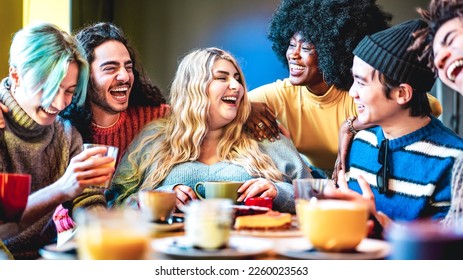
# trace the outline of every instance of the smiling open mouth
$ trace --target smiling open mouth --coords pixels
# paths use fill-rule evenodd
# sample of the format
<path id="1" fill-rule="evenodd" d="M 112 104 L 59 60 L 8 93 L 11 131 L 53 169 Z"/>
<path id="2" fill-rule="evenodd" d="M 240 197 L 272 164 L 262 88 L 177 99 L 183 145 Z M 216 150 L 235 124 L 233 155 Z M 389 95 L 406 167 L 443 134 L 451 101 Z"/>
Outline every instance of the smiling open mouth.
<path id="1" fill-rule="evenodd" d="M 447 77 L 450 81 L 454 82 L 456 78 L 463 68 L 463 60 L 456 60 L 449 66 L 446 73 Z"/>
<path id="2" fill-rule="evenodd" d="M 41 107 L 40 108 L 40 109 L 49 115 L 53 115 L 53 116 L 58 114 L 60 111 L 56 110 L 52 110 Z"/>
<path id="3" fill-rule="evenodd" d="M 225 96 L 227 97 L 223 97 L 221 100 L 226 103 L 231 104 L 236 104 L 237 100 L 237 97 L 235 96 Z"/>

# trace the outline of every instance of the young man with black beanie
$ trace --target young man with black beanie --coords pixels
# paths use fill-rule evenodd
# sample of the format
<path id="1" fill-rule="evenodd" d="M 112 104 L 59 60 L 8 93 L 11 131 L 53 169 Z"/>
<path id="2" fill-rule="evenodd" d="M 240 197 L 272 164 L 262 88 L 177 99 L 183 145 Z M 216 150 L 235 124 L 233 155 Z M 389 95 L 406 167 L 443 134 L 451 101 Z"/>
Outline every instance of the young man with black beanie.
<path id="1" fill-rule="evenodd" d="M 420 218 L 443 219 L 448 212 L 451 199 L 450 186 L 452 167 L 456 158 L 463 155 L 463 140 L 430 114 L 430 106 L 425 94 L 433 87 L 435 79 L 433 72 L 426 66 L 426 62 L 418 59 L 422 49 L 408 50 L 413 41 L 412 33 L 427 25 L 423 20 L 414 19 L 403 23 L 364 38 L 353 51 L 355 55 L 352 70 L 354 82 L 348 93 L 354 98 L 358 111 L 358 120 L 362 123 L 376 124 L 375 127 L 358 132 L 354 139 L 347 162 L 346 178 L 350 189 L 362 193 L 359 183 L 365 183 L 362 178 L 370 185 L 372 198 L 375 203 L 374 211 L 382 212 L 383 221 L 393 220 L 398 221 L 414 220 Z"/>

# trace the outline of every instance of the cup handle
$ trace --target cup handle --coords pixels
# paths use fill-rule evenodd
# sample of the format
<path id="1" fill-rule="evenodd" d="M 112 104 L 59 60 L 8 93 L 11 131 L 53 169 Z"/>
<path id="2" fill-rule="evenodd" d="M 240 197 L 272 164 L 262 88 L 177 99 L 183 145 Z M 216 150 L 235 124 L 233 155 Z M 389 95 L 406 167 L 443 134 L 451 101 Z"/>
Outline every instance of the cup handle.
<path id="1" fill-rule="evenodd" d="M 197 183 L 196 183 L 193 189 L 196 194 L 200 199 L 204 200 L 206 198 L 202 196 L 201 196 L 198 191 L 198 189 L 197 191 L 198 186 L 203 185 L 203 182 L 199 182 Z"/>

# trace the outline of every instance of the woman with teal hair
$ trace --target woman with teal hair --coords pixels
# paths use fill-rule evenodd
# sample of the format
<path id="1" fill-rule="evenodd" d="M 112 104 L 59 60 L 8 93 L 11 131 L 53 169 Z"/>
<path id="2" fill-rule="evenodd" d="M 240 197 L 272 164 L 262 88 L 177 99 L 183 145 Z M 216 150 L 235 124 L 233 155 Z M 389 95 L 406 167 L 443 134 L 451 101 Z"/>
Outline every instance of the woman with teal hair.
<path id="1" fill-rule="evenodd" d="M 22 259 L 38 258 L 38 249 L 47 244 L 53 243 L 56 238 L 56 229 L 51 220 L 53 210 L 61 203 L 76 197 L 87 187 L 101 183 L 109 179 L 115 168 L 110 167 L 104 168 L 99 167 L 112 161 L 109 157 L 93 157 L 104 152 L 105 147 L 82 151 L 82 138 L 75 128 L 57 115 L 73 101 L 82 104 L 85 99 L 89 70 L 88 65 L 77 43 L 74 38 L 54 25 L 46 23 L 41 23 L 26 27 L 15 34 L 10 48 L 9 75 L 0 82 L 0 101 L 9 109 L 5 115 L 5 128 L 0 131 L 0 172 L 30 174 L 32 178 L 31 189 L 27 206 L 19 222 L 0 223 L 0 237 L 6 247 L 2 246 L 0 250 L 9 251 L 11 257 Z"/>

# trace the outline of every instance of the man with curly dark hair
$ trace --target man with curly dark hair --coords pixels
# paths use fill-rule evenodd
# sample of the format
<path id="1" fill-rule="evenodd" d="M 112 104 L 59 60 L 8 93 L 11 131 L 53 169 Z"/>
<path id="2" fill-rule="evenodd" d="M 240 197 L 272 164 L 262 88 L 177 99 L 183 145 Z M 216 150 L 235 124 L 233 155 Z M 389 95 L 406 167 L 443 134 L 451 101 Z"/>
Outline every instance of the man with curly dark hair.
<path id="1" fill-rule="evenodd" d="M 62 113 L 62 117 L 70 119 L 82 135 L 84 142 L 112 145 L 119 147 L 118 159 L 121 158 L 128 145 L 136 134 L 147 122 L 165 115 L 169 108 L 159 88 L 151 82 L 144 72 L 142 66 L 138 63 L 135 51 L 130 45 L 122 30 L 112 23 L 102 22 L 83 28 L 76 34 L 76 38 L 83 47 L 88 62 L 90 66 L 90 80 L 88 84 L 88 97 L 83 108 L 72 104 Z"/>
<path id="2" fill-rule="evenodd" d="M 418 9 L 419 14 L 428 22 L 428 27 L 422 29 L 414 34 L 416 38 L 415 45 L 411 48 L 425 48 L 422 58 L 427 60 L 429 66 L 439 77 L 442 82 L 452 89 L 463 95 L 463 0 L 432 0 L 429 5 L 428 9 Z M 448 226 L 454 226 L 460 229 L 463 224 L 463 156 L 455 161 L 452 173 L 452 196 L 450 209 L 443 222 Z"/>
<path id="3" fill-rule="evenodd" d="M 142 66 L 138 63 L 134 50 L 130 45 L 122 30 L 112 23 L 101 22 L 83 28 L 76 34 L 76 38 L 83 48 L 90 67 L 90 80 L 88 84 L 88 96 L 83 107 L 79 107 L 73 102 L 61 115 L 71 121 L 81 134 L 84 142 L 111 145 L 119 148 L 117 164 L 124 154 L 128 146 L 140 130 L 151 120 L 164 117 L 169 112 L 169 108 L 159 88 L 150 82 L 149 78 L 144 73 Z M 96 199 L 100 196 L 95 195 L 100 190 L 88 189 L 72 202 L 66 202 L 65 207 L 60 206 L 55 210 L 54 219 L 60 237 L 62 233 L 72 229 L 75 225 L 68 215 L 68 208 L 83 207 L 88 204 L 105 206 L 105 201 Z"/>
<path id="4" fill-rule="evenodd" d="M 384 11 L 376 4 L 376 0 L 283 0 L 275 12 L 270 23 L 268 37 L 273 43 L 272 47 L 281 62 L 289 66 L 289 78 L 265 85 L 251 91 L 249 95 L 253 103 L 253 112 L 247 124 L 249 129 L 257 138 L 270 137 L 277 137 L 278 128 L 275 124 L 273 114 L 281 125 L 288 130 L 291 138 L 300 153 L 306 156 L 313 167 L 323 169 L 328 176 L 332 172 L 338 153 L 338 135 L 342 126 L 349 144 L 355 131 L 367 127 L 357 122 L 355 118 L 357 114 L 356 106 L 347 92 L 353 81 L 350 71 L 353 58 L 352 51 L 364 36 L 387 28 L 392 16 Z M 438 110 L 432 109 L 439 114 L 440 104 L 436 104 Z"/>

